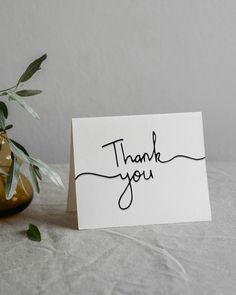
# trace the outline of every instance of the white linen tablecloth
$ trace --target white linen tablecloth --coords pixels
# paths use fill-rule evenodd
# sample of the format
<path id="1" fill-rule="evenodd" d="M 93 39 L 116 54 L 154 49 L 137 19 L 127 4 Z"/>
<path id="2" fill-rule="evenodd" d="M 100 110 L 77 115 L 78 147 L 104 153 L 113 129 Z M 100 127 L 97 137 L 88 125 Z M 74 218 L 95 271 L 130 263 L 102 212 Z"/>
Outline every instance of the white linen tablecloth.
<path id="1" fill-rule="evenodd" d="M 9 218 L 0 219 L 0 291 L 1 295 L 71 294 L 98 294 L 105 295 L 132 294 L 137 295 L 156 294 L 167 295 L 178 294 L 215 295 L 219 294 L 230 295 L 236 294 L 236 163 L 208 163 L 208 175 L 213 222 L 199 222 L 179 224 L 142 226 L 80 231 L 75 230 L 75 214 L 65 212 L 68 192 L 59 190 L 47 181 L 43 183 L 41 195 L 35 195 L 33 202 L 24 212 Z M 40 229 L 43 240 L 39 243 L 28 240 L 25 233 L 29 223 L 35 223 Z M 68 179 L 68 165 L 53 165 L 52 168 L 58 171 L 67 185 Z"/>

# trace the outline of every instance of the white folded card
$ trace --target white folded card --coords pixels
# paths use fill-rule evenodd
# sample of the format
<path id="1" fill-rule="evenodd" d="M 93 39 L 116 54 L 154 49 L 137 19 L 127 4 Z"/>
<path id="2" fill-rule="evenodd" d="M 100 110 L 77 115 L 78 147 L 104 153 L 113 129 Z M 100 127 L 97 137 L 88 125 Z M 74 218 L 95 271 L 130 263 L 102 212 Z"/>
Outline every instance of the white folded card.
<path id="1" fill-rule="evenodd" d="M 201 112 L 190 113 L 105 117 L 72 119 L 70 175 L 68 199 L 68 211 L 77 211 L 78 223 L 78 228 L 83 229 L 138 225 L 172 223 L 211 220 L 211 212 L 209 198 L 206 168 L 202 118 Z"/>

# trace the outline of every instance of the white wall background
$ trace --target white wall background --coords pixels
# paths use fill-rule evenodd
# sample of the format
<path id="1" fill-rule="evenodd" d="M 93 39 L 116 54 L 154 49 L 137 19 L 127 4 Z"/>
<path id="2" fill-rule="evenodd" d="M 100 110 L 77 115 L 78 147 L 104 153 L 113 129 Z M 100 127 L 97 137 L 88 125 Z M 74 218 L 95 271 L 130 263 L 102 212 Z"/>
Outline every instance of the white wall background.
<path id="1" fill-rule="evenodd" d="M 33 107 L 40 113 L 41 120 L 37 121 L 17 106 L 11 103 L 10 114 L 15 126 L 12 136 L 25 144 L 31 154 L 51 163 L 55 162 L 62 163 L 68 161 L 69 153 L 70 121 L 71 117 L 117 115 L 196 111 L 203 110 L 207 155 L 210 160 L 236 160 L 236 45 L 236 1 L 178 0 L 142 0 L 94 0 L 41 1 L 31 0 L 0 0 L 0 89 L 12 86 L 31 61 L 44 53 L 48 53 L 48 59 L 43 65 L 43 69 L 28 83 L 28 88 L 38 88 L 44 90 L 43 94 L 28 99 Z"/>

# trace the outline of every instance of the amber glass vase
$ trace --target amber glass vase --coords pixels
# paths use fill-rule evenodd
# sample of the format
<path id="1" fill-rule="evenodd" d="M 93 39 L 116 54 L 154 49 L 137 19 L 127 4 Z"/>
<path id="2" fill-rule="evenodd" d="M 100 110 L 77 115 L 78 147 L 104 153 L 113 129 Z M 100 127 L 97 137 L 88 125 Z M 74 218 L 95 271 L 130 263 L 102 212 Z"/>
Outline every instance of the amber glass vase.
<path id="1" fill-rule="evenodd" d="M 26 176 L 21 173 L 18 182 L 15 193 L 10 200 L 6 200 L 5 191 L 5 186 L 7 179 L 7 177 L 0 173 L 0 217 L 12 215 L 21 211 L 25 209 L 31 202 L 33 198 L 33 189 L 29 181 Z M 7 135 L 0 132 L 0 141 L 1 145 L 0 158 L 0 167 L 6 172 L 8 172 L 10 168 L 11 162 L 10 149 L 5 139 Z"/>

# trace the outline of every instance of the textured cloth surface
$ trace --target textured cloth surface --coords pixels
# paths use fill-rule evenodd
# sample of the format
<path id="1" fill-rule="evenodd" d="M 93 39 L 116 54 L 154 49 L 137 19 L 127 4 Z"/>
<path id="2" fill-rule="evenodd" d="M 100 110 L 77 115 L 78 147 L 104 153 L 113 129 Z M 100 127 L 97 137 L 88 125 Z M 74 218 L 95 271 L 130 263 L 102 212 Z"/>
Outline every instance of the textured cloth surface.
<path id="1" fill-rule="evenodd" d="M 41 195 L 35 195 L 33 202 L 24 212 L 9 218 L 0 219 L 0 294 L 8 295 L 19 294 L 29 295 L 40 294 L 79 294 L 83 295 L 90 294 L 112 295 L 127 294 L 141 295 L 152 294 L 170 295 L 175 294 L 206 294 L 215 295 L 219 294 L 230 295 L 236 294 L 236 163 L 208 163 L 208 173 L 210 197 L 213 218 L 213 222 L 198 222 L 179 224 L 142 226 L 79 231 L 75 230 L 75 214 L 65 212 L 67 197 L 67 191 L 61 192 L 49 182 L 43 182 Z M 34 223 L 40 228 L 43 240 L 39 243 L 26 239 L 25 231 L 29 223 Z M 68 166 L 62 165 L 51 166 L 59 172 L 66 184 L 68 179 Z"/>

